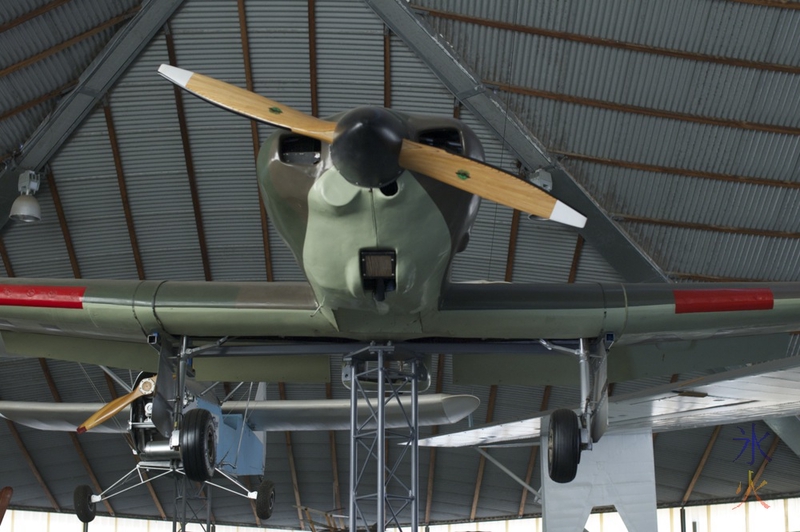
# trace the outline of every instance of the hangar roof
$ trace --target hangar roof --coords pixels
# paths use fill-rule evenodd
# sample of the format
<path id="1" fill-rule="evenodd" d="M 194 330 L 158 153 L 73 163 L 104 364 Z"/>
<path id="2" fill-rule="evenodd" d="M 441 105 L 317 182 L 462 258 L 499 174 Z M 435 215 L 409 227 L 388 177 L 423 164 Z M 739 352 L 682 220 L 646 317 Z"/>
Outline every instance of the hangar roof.
<path id="1" fill-rule="evenodd" d="M 407 5 L 417 19 L 396 16 L 403 1 L 291 0 L 276 2 L 205 0 L 29 0 L 5 4 L 0 15 L 0 206 L 7 211 L 16 196 L 17 176 L 22 169 L 46 169 L 39 198 L 44 221 L 34 225 L 5 224 L 0 242 L 1 274 L 18 277 L 285 281 L 304 277 L 269 220 L 263 226 L 257 197 L 254 152 L 273 128 L 248 122 L 179 92 L 155 74 L 159 64 L 169 63 L 235 83 L 320 117 L 368 103 L 411 112 L 460 117 L 477 132 L 486 149 L 487 161 L 510 171 L 550 169 L 556 191 L 583 205 L 591 221 L 584 233 L 523 216 L 484 200 L 467 250 L 456 259 L 454 279 L 529 282 L 568 282 L 662 280 L 673 282 L 744 280 L 798 281 L 800 117 L 800 3 L 765 0 L 705 0 L 560 2 L 416 0 Z M 16 487 L 12 506 L 69 512 L 74 484 L 87 482 L 89 469 L 105 487 L 134 465 L 125 441 L 88 434 L 75 446 L 69 437 L 0 424 L 1 481 Z M 423 454 L 424 523 L 515 516 L 540 511 L 509 478 L 468 449 Z M 738 426 L 665 433 L 655 440 L 658 499 L 664 506 L 733 499 L 745 465 L 732 464 L 740 448 Z M 347 469 L 347 436 L 297 432 L 269 445 L 269 476 L 277 482 L 281 502 L 270 526 L 301 526 L 294 503 L 325 510 L 339 506 L 331 468 L 335 462 L 341 477 Z M 0 375 L 0 399 L 52 400 L 54 390 L 65 401 L 109 399 L 108 387 L 99 369 L 55 361 L 3 360 Z M 542 387 L 454 385 L 448 356 L 431 368 L 446 392 L 472 392 L 483 400 L 475 421 L 506 419 L 539 410 L 545 391 Z M 785 430 L 775 444 L 761 497 L 797 495 L 800 460 L 788 445 L 800 443 Z M 169 515 L 170 485 L 112 500 L 113 511 L 118 515 L 159 516 L 158 499 Z M 217 522 L 254 524 L 249 505 L 220 494 L 213 503 Z M 286 385 L 288 398 L 343 397 L 334 362 L 333 387 Z M 532 451 L 528 447 L 493 450 L 501 461 L 524 477 Z M 549 391 L 551 407 L 574 402 L 575 391 L 557 387 Z M 665 378 L 619 385 L 636 388 L 669 381 Z M 776 431 L 759 422 L 753 429 L 759 434 Z M 433 460 L 435 475 L 428 489 L 428 464 Z"/>

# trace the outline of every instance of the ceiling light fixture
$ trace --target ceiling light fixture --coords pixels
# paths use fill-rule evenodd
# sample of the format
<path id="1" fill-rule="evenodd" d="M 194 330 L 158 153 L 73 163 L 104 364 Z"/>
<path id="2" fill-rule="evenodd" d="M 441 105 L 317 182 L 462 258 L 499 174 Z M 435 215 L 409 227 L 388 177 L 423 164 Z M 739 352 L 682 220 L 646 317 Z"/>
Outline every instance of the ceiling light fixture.
<path id="1" fill-rule="evenodd" d="M 9 216 L 11 220 L 22 222 L 37 222 L 41 220 L 41 209 L 37 199 L 33 196 L 39 189 L 41 176 L 32 170 L 28 170 L 20 173 L 18 183 L 18 188 L 20 195 L 13 203 Z"/>

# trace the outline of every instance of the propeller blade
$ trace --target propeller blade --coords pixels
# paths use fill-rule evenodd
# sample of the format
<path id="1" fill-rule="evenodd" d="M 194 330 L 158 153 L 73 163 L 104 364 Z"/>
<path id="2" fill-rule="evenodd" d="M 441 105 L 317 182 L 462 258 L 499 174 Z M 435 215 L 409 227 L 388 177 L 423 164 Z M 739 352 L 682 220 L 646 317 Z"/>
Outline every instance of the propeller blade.
<path id="1" fill-rule="evenodd" d="M 118 413 L 135 400 L 146 395 L 152 395 L 155 391 L 155 384 L 157 376 L 143 379 L 133 391 L 110 402 L 96 412 L 78 427 L 77 433 L 81 434 L 103 423 Z"/>
<path id="2" fill-rule="evenodd" d="M 443 150 L 404 139 L 398 163 L 404 168 L 427 175 L 457 188 L 521 211 L 576 227 L 584 227 L 587 219 L 575 210 L 538 188 L 502 171 L 480 162 L 451 154 Z M 235 113 L 328 143 L 333 142 L 336 123 L 316 118 L 275 101 L 223 81 L 162 63 L 158 72 L 168 80 L 201 98 Z"/>
<path id="3" fill-rule="evenodd" d="M 295 133 L 326 142 L 331 144 L 336 123 L 319 119 L 250 91 L 210 77 L 166 64 L 162 64 L 158 71 L 166 79 L 203 99 L 218 106 L 249 118 L 282 128 L 288 129 Z"/>
<path id="4" fill-rule="evenodd" d="M 580 228 L 585 227 L 586 217 L 541 189 L 510 174 L 475 160 L 452 154 L 440 149 L 404 139 L 399 158 L 399 164 L 406 169 L 424 174 L 462 190 L 530 214 Z"/>

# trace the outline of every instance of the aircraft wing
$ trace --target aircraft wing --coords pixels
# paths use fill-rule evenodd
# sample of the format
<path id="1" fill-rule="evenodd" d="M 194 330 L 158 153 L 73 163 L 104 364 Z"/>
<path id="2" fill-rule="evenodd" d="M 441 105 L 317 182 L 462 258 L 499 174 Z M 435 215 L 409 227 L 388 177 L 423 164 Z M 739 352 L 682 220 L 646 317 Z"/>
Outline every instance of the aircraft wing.
<path id="1" fill-rule="evenodd" d="M 214 356 L 195 356 L 194 365 L 199 380 L 318 382 L 330 380 L 329 355 L 349 353 L 349 342 L 415 342 L 433 339 L 480 346 L 489 341 L 534 341 L 546 339 L 607 338 L 615 341 L 609 356 L 609 374 L 612 380 L 626 380 L 640 376 L 730 365 L 776 358 L 785 355 L 790 331 L 800 330 L 800 283 L 726 284 L 543 284 L 465 283 L 447 285 L 436 308 L 405 315 L 342 309 L 322 311 L 308 283 L 139 281 L 135 280 L 58 280 L 13 278 L 0 282 L 0 334 L 6 354 L 62 359 L 132 369 L 157 371 L 158 352 L 146 343 L 149 333 L 157 332 L 166 337 L 188 336 L 201 343 L 234 336 L 257 345 L 277 341 L 279 345 L 267 353 L 249 352 L 239 355 L 232 349 L 218 350 Z M 523 361 L 494 365 L 491 372 L 479 366 L 470 373 L 488 379 L 494 370 L 509 369 L 494 376 L 500 383 L 522 378 L 526 384 L 541 384 L 536 379 L 557 373 L 558 365 L 574 363 L 564 357 L 532 357 L 523 349 L 520 356 L 541 361 L 542 368 L 518 366 Z M 331 349 L 319 348 L 311 355 L 295 348 L 310 341 L 329 344 Z M 448 353 L 447 346 L 433 346 L 428 353 Z M 457 360 L 468 361 L 468 350 Z M 475 352 L 482 358 L 486 353 L 479 348 Z"/>
<path id="2" fill-rule="evenodd" d="M 800 357 L 791 357 L 652 388 L 631 394 L 609 397 L 609 424 L 606 433 L 632 431 L 648 428 L 655 432 L 687 429 L 752 421 L 800 414 Z M 529 418 L 493 424 L 465 431 L 436 436 L 420 440 L 421 446 L 444 447 L 486 446 L 518 440 L 539 439 L 543 420 L 551 412 L 543 412 Z"/>
<path id="3" fill-rule="evenodd" d="M 291 431 L 350 430 L 350 403 L 349 399 L 335 400 L 247 401 L 229 401 L 223 404 L 223 414 L 241 414 L 246 418 L 249 426 L 255 431 Z M 57 403 L 10 401 L 0 401 L 0 416 L 18 424 L 41 430 L 74 432 L 91 415 L 105 405 L 101 403 Z M 452 424 L 464 418 L 480 406 L 478 398 L 469 395 L 428 394 L 419 396 L 419 421 L 421 426 Z M 402 408 L 395 400 L 386 406 L 386 422 L 388 428 L 407 426 L 406 417 L 410 411 L 410 397 L 402 400 Z M 109 421 L 92 429 L 92 433 L 128 433 L 129 408 L 125 408 Z M 362 418 L 366 416 L 367 407 L 361 403 L 359 410 Z"/>

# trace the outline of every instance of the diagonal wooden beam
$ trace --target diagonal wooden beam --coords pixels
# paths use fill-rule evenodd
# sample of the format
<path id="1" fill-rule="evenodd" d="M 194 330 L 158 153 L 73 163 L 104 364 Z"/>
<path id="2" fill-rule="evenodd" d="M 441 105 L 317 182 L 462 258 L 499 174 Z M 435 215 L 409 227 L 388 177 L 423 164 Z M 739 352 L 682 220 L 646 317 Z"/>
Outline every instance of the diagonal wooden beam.
<path id="1" fill-rule="evenodd" d="M 538 454 L 539 446 L 532 446 L 530 454 L 525 479 L 525 484 L 530 485 Z M 544 411 L 548 409 L 552 386 L 547 385 L 544 389 L 542 402 L 540 408 L 540 412 Z M 519 517 L 523 516 L 529 492 L 527 488 L 523 488 L 518 512 Z"/>
<path id="2" fill-rule="evenodd" d="M 11 117 L 26 111 L 61 95 L 77 85 L 77 80 L 73 80 L 53 90 L 34 99 L 28 101 L 18 106 L 8 110 L 0 114 L 0 121 L 4 120 Z"/>
<path id="3" fill-rule="evenodd" d="M 391 108 L 392 104 L 392 87 L 391 64 L 391 33 L 388 27 L 384 26 L 383 45 L 383 72 L 384 76 L 383 85 L 383 106 L 386 108 Z"/>
<path id="4" fill-rule="evenodd" d="M 673 228 L 697 230 L 742 235 L 772 238 L 793 239 L 800 239 L 800 233 L 796 232 L 778 231 L 737 227 L 724 226 L 691 222 L 660 219 L 617 213 L 610 214 L 615 221 L 653 225 Z"/>
<path id="5" fill-rule="evenodd" d="M 116 172 L 117 176 L 123 210 L 129 235 L 133 255 L 139 279 L 144 281 L 145 277 L 144 268 L 134 224 L 132 212 L 128 195 L 126 181 L 118 142 L 111 108 L 108 102 L 104 102 L 103 107 Z"/>
<path id="6" fill-rule="evenodd" d="M 15 424 L 9 420 L 5 420 L 10 433 L 30 470 L 54 510 L 58 512 L 62 511 L 46 482 L 40 472 L 26 446 Z"/>
<path id="7" fill-rule="evenodd" d="M 202 264 L 206 281 L 211 281 L 212 278 L 203 221 L 196 176 L 190 142 L 187 122 L 184 109 L 182 89 L 173 83 L 173 90 L 175 99 L 186 168 L 195 219 Z M 173 66 L 178 66 L 176 56 L 174 40 L 168 23 L 165 30 L 169 64 Z"/>
<path id="8" fill-rule="evenodd" d="M 486 462 L 486 458 L 481 456 L 479 463 L 470 515 L 470 521 L 474 521 L 476 516 L 482 482 L 484 474 Z M 490 388 L 489 401 L 488 400 L 486 422 L 487 424 L 492 422 L 496 402 L 498 386 L 493 384 Z"/>
<path id="9" fill-rule="evenodd" d="M 429 524 L 431 513 L 434 488 L 435 470 L 436 464 L 437 448 L 431 446 L 428 473 L 426 504 L 424 520 L 424 524 Z M 437 363 L 437 376 L 435 390 L 437 394 L 442 393 L 443 389 L 444 372 L 445 368 L 445 355 L 439 353 Z M 437 435 L 440 430 L 440 426 L 436 425 L 432 427 L 432 436 Z"/>
<path id="10" fill-rule="evenodd" d="M 747 4 L 767 7 L 779 9 L 796 10 L 800 9 L 800 3 L 793 2 L 789 2 L 786 0 L 725 0 L 729 2 Z"/>
<path id="11" fill-rule="evenodd" d="M 329 433 L 329 440 L 331 456 L 331 465 L 333 485 L 334 502 L 337 509 L 343 508 L 342 502 L 338 466 L 336 435 L 335 431 L 331 430 Z M 326 399 L 333 400 L 332 385 L 329 381 L 326 385 Z"/>
<path id="12" fill-rule="evenodd" d="M 579 234 L 577 238 L 576 244 L 570 269 L 567 282 L 570 283 L 575 283 L 576 278 L 581 255 L 585 241 L 582 235 Z"/>
<path id="13" fill-rule="evenodd" d="M 692 478 L 687 487 L 681 501 L 681 506 L 685 505 L 689 499 L 698 480 L 707 462 L 716 441 L 723 426 L 719 425 L 715 427 L 715 428 L 710 437 L 703 454 L 696 468 Z"/>
<path id="14" fill-rule="evenodd" d="M 308 38 L 310 86 L 311 100 L 311 115 L 319 118 L 318 76 L 317 55 L 316 18 L 316 0 L 308 0 Z"/>
<path id="15" fill-rule="evenodd" d="M 434 9 L 414 4 L 412 9 L 424 12 L 436 18 L 461 22 L 479 26 L 492 28 L 549 38 L 622 50 L 629 52 L 638 52 L 652 55 L 725 65 L 734 67 L 793 74 L 800 74 L 800 67 L 783 64 L 762 62 L 666 48 L 643 44 L 581 34 L 572 33 L 477 17 L 446 11 Z M 731 0 L 762 5 L 796 5 L 777 0 Z"/>
<path id="16" fill-rule="evenodd" d="M 38 8 L 32 10 L 4 24 L 0 25 L 0 33 L 7 31 L 32 19 L 50 11 L 70 1 L 71 0 L 54 0 Z"/>
<path id="17" fill-rule="evenodd" d="M 796 127 L 752 122 L 741 120 L 702 116 L 692 114 L 607 101 L 519 86 L 497 81 L 483 80 L 488 87 L 515 94 L 582 106 L 672 120 L 722 127 L 739 130 L 745 130 L 796 136 L 800 135 L 800 128 Z"/>
<path id="18" fill-rule="evenodd" d="M 51 56 L 99 33 L 132 17 L 139 11 L 140 6 L 137 6 L 85 32 L 64 41 L 39 53 L 4 68 L 0 72 L 0 77 L 3 77 Z"/>
<path id="19" fill-rule="evenodd" d="M 68 254 L 74 277 L 79 280 L 82 276 L 71 236 L 54 176 L 51 169 L 48 167 L 45 173 L 48 186 L 53 199 L 62 234 Z"/>
<path id="20" fill-rule="evenodd" d="M 789 189 L 800 189 L 800 182 L 784 181 L 762 177 L 744 176 L 711 172 L 707 171 L 648 164 L 644 163 L 599 157 L 556 149 L 549 149 L 551 153 L 562 156 L 567 160 L 574 160 L 615 167 L 658 173 L 718 181 L 749 184 L 761 186 L 768 186 Z"/>
<path id="21" fill-rule="evenodd" d="M 512 282 L 514 266 L 518 237 L 521 212 L 515 208 L 512 214 L 512 218 L 509 236 L 508 249 L 506 266 L 504 278 L 505 282 Z"/>
<path id="22" fill-rule="evenodd" d="M 7 251 L 2 235 L 0 235 L 0 258 L 1 258 L 8 277 L 15 277 L 15 275 L 10 258 Z"/>
<path id="23" fill-rule="evenodd" d="M 68 435 L 82 464 L 86 470 L 94 489 L 97 494 L 102 493 L 103 490 L 76 435 L 74 432 L 67 432 Z M 39 358 L 39 362 L 43 373 L 51 393 L 55 402 L 61 403 L 62 401 L 56 385 L 48 366 L 47 361 L 43 358 Z M 116 514 L 107 499 L 102 501 L 110 516 L 114 516 Z"/>
<path id="24" fill-rule="evenodd" d="M 289 464 L 293 487 L 295 502 L 297 510 L 300 527 L 300 531 L 305 528 L 300 495 L 299 484 L 293 450 L 291 431 L 285 431 L 285 437 Z M 284 382 L 278 382 L 280 400 L 286 400 L 286 388 Z"/>
<path id="25" fill-rule="evenodd" d="M 250 50 L 245 7 L 245 0 L 238 0 L 238 9 L 241 41 L 245 72 L 246 86 L 247 90 L 254 91 L 254 85 Z M 267 281 L 272 282 L 274 278 L 269 235 L 268 218 L 263 199 L 260 186 L 256 186 L 257 191 L 262 234 Z M 254 158 L 257 162 L 260 146 L 260 142 L 257 122 L 254 120 L 250 120 Z"/>
<path id="26" fill-rule="evenodd" d="M 742 500 L 746 501 L 753 491 L 753 486 L 757 486 L 758 483 L 768 463 L 771 462 L 773 456 L 781 440 L 776 434 L 766 454 L 766 456 L 762 462 L 753 478 L 752 485 L 749 484 Z"/>

